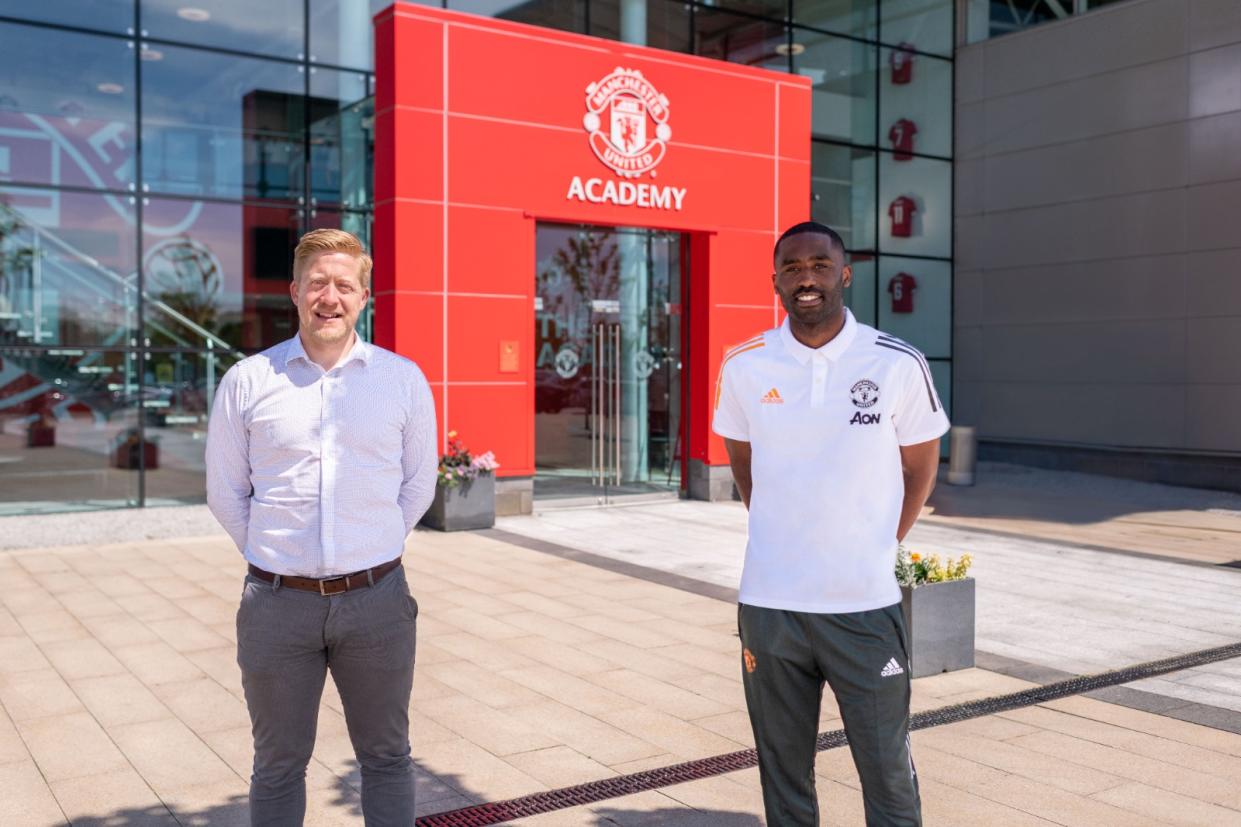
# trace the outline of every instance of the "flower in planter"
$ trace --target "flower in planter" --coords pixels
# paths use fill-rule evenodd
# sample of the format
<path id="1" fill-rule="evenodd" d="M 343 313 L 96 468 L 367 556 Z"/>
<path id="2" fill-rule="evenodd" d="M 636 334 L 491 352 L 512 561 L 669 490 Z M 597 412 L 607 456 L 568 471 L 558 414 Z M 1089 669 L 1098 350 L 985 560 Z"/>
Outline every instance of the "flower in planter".
<path id="1" fill-rule="evenodd" d="M 902 544 L 898 549 L 895 572 L 899 584 L 903 586 L 916 587 L 929 584 L 954 580 L 964 579 L 972 562 L 972 555 L 964 554 L 958 559 L 949 558 L 944 564 L 937 555 L 923 556 L 916 552 L 910 553 Z"/>
<path id="2" fill-rule="evenodd" d="M 441 457 L 438 472 L 438 484 L 445 487 L 453 488 L 473 480 L 481 474 L 490 474 L 500 467 L 491 450 L 477 456 L 472 455 L 458 435 L 458 431 L 452 430 L 447 435 L 449 441 L 447 453 Z"/>

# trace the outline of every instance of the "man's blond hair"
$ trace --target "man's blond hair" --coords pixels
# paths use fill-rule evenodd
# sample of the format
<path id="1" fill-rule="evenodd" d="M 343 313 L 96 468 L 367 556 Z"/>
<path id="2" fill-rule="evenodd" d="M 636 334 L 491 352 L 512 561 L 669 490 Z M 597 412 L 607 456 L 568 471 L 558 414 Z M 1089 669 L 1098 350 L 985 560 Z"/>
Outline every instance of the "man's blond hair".
<path id="1" fill-rule="evenodd" d="M 369 289 L 373 261 L 358 238 L 345 230 L 325 228 L 311 231 L 302 236 L 294 251 L 293 274 L 294 282 L 299 281 L 302 272 L 308 261 L 321 252 L 340 252 L 356 257 L 359 261 L 359 279 L 364 289 Z"/>

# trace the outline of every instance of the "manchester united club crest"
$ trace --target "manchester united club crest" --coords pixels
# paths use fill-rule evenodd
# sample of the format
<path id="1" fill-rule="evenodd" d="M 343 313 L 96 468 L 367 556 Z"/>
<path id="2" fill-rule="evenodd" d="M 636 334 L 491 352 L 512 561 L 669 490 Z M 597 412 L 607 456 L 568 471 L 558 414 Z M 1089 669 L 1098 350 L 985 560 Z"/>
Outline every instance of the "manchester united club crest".
<path id="1" fill-rule="evenodd" d="M 672 133 L 668 124 L 669 102 L 638 70 L 618 68 L 602 79 L 586 88 L 586 112 L 582 122 L 588 134 L 591 148 L 600 160 L 622 177 L 636 178 L 653 171 L 663 158 Z"/>
<path id="2" fill-rule="evenodd" d="M 851 399 L 854 405 L 859 408 L 870 408 L 878 402 L 879 396 L 879 388 L 875 383 L 867 379 L 863 379 L 854 384 L 850 390 Z"/>

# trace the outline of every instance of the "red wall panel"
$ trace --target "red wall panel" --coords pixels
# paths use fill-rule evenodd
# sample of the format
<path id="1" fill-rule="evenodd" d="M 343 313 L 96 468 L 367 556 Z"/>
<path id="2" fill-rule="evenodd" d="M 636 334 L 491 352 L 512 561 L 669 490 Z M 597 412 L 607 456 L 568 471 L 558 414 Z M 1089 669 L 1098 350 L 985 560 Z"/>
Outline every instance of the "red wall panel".
<path id="1" fill-rule="evenodd" d="M 690 417 L 687 426 L 688 455 L 715 464 L 727 462 L 720 441 L 709 434 L 715 376 L 725 347 L 773 325 L 770 248 L 781 229 L 809 215 L 810 93 L 806 78 L 421 6 L 397 4 L 376 17 L 377 80 L 375 253 L 376 261 L 376 341 L 418 361 L 435 384 L 441 434 L 455 428 L 475 450 L 494 449 L 507 476 L 534 472 L 534 241 L 538 221 L 650 227 L 686 233 L 689 252 L 687 369 Z M 658 164 L 636 177 L 621 177 L 595 155 L 586 127 L 587 89 L 620 68 L 637 71 L 666 101 L 666 150 Z M 683 193 L 680 210 L 568 198 L 575 177 L 598 193 L 605 185 L 671 188 Z M 503 341 L 519 343 L 518 372 L 499 373 L 499 347 Z M 652 135 L 661 104 L 647 101 Z"/>

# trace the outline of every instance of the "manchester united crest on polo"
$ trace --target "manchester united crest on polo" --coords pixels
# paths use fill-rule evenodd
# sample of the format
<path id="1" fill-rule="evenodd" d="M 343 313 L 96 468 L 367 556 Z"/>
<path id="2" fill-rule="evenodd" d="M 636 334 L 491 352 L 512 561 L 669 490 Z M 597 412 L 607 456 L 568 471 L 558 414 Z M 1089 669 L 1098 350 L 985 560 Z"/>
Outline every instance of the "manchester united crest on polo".
<path id="1" fill-rule="evenodd" d="M 668 124 L 669 102 L 638 70 L 617 67 L 612 73 L 587 87 L 586 101 L 587 111 L 583 119 L 591 147 L 598 159 L 622 177 L 635 178 L 653 171 L 663 158 L 672 131 Z"/>
<path id="2" fill-rule="evenodd" d="M 854 405 L 859 408 L 869 408 L 873 406 L 878 402 L 879 396 L 879 388 L 877 384 L 868 379 L 864 379 L 855 383 L 850 390 L 850 396 Z"/>

